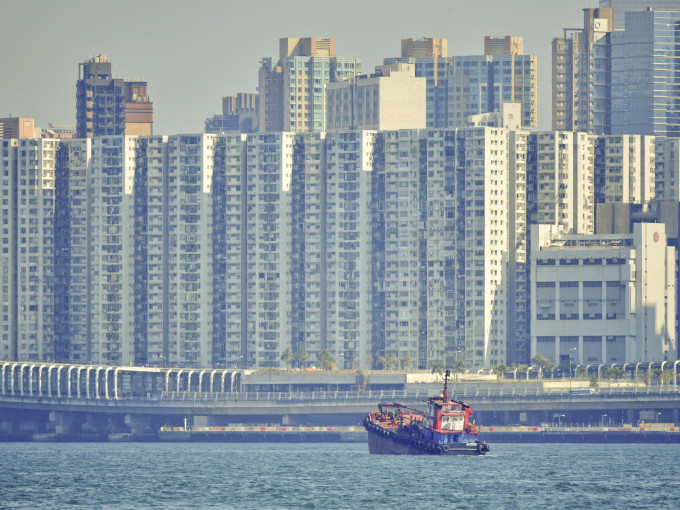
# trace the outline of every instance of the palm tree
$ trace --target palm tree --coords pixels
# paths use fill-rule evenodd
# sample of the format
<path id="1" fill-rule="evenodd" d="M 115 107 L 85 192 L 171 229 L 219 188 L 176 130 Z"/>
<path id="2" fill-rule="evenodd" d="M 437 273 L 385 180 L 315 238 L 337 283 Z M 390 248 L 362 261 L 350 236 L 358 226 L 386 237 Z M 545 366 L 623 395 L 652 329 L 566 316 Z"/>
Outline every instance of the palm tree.
<path id="1" fill-rule="evenodd" d="M 457 381 L 458 379 L 458 374 L 463 372 L 465 366 L 465 362 L 464 361 L 459 359 L 455 361 L 452 367 L 452 372 L 453 370 L 455 380 Z"/>
<path id="2" fill-rule="evenodd" d="M 441 362 L 437 361 L 433 361 L 431 367 L 432 374 L 437 373 L 441 376 L 442 375 L 445 368 L 445 365 Z"/>

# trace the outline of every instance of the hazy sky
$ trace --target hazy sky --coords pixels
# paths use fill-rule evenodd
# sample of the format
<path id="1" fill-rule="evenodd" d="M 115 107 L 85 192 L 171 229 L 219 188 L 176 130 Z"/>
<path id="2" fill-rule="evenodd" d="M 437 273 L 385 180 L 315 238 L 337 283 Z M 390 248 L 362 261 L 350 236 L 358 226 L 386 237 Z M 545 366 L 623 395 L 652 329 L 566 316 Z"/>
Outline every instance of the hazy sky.
<path id="1" fill-rule="evenodd" d="M 439 37 L 448 39 L 448 55 L 483 55 L 483 36 L 523 35 L 525 52 L 539 56 L 539 128 L 550 129 L 550 98 L 551 38 L 562 36 L 562 28 L 582 26 L 582 7 L 597 7 L 597 0 L 333 0 L 265 0 L 218 1 L 214 0 L 64 0 L 0 0 L 0 116 L 35 117 L 37 126 L 46 127 L 48 123 L 75 124 L 75 86 L 78 75 L 78 63 L 100 53 L 109 57 L 115 78 L 147 80 L 154 111 L 154 134 L 202 132 L 205 119 L 221 111 L 221 96 L 255 91 L 260 58 L 277 55 L 279 37 L 333 36 L 336 40 L 336 55 L 360 57 L 365 72 L 382 63 L 383 57 L 399 56 L 401 38 Z"/>

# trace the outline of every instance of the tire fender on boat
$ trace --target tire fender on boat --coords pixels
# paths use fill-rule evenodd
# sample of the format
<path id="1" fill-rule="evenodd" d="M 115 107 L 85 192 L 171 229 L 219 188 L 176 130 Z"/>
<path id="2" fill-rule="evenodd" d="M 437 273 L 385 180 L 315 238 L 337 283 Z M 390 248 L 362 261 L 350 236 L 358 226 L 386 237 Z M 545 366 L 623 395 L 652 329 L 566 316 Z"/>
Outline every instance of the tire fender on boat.
<path id="1" fill-rule="evenodd" d="M 449 446 L 447 445 L 443 445 L 442 448 L 444 452 L 448 452 L 449 450 Z"/>
<path id="2" fill-rule="evenodd" d="M 484 447 L 485 446 L 481 443 L 477 445 L 477 450 L 479 454 L 483 454 L 485 452 Z"/>

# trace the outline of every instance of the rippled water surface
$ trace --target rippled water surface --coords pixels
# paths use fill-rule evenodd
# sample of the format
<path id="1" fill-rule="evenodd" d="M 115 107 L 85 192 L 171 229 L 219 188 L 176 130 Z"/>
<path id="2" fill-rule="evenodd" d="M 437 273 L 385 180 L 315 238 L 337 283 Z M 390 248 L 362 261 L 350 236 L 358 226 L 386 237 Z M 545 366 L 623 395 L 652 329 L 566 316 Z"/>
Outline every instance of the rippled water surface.
<path id="1" fill-rule="evenodd" d="M 205 508 L 350 508 L 424 509 L 429 508 L 473 509 L 486 508 L 558 508 L 563 509 L 610 508 L 680 509 L 680 445 L 592 445 L 552 444 L 534 445 L 506 444 L 492 445 L 492 452 L 485 457 L 395 456 L 369 455 L 366 444 L 226 444 L 108 443 L 0 443 L 0 508 L 145 508 L 164 509 Z"/>

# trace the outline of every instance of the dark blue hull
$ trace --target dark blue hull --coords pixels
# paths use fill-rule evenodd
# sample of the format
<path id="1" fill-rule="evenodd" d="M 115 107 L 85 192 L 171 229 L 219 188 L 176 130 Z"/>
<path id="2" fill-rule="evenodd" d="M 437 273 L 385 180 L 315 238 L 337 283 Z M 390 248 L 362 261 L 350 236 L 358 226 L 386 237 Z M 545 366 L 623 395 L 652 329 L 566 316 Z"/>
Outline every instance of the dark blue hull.
<path id="1" fill-rule="evenodd" d="M 489 451 L 489 446 L 478 440 L 476 434 L 440 434 L 444 436 L 451 436 L 446 439 L 452 440 L 454 436 L 458 436 L 456 442 L 437 442 L 409 435 L 403 434 L 382 428 L 374 424 L 367 424 L 369 452 L 373 454 L 420 455 L 483 455 Z M 462 436 L 467 436 L 463 442 Z"/>

